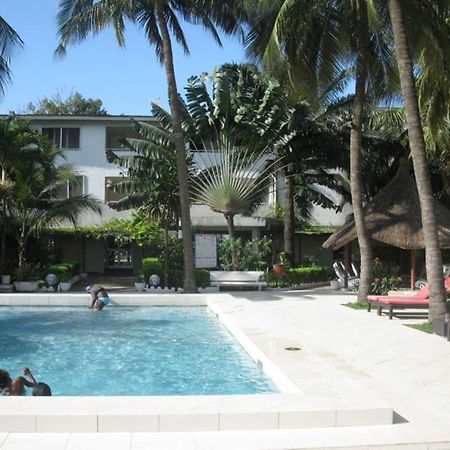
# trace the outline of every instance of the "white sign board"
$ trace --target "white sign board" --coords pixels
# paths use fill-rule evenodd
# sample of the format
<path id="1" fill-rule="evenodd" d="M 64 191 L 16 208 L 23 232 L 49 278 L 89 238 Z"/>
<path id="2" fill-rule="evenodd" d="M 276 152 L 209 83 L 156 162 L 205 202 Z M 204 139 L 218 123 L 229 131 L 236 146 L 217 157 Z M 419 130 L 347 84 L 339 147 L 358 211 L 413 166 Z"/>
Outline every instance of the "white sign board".
<path id="1" fill-rule="evenodd" d="M 213 268 L 217 266 L 217 236 L 214 234 L 195 234 L 195 268 Z"/>

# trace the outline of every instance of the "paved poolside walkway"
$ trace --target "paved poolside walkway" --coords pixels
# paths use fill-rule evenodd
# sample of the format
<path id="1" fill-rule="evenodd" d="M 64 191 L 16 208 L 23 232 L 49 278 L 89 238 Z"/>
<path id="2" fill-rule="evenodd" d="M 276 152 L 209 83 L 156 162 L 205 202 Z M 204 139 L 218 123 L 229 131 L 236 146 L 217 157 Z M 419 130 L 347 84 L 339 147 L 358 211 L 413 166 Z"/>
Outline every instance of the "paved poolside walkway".
<path id="1" fill-rule="evenodd" d="M 397 319 L 390 321 L 386 316 L 378 317 L 375 312 L 355 311 L 340 304 L 354 300 L 354 294 L 333 292 L 321 289 L 312 291 L 277 291 L 232 293 L 232 298 L 222 294 L 212 295 L 213 301 L 232 320 L 296 383 L 307 397 L 348 398 L 364 407 L 365 395 L 374 395 L 391 406 L 397 414 L 398 425 L 290 430 L 272 430 L 221 432 L 151 433 L 99 433 L 95 434 L 43 433 L 38 434 L 0 433 L 0 449 L 68 450 L 193 449 L 347 449 L 450 449 L 450 343 L 443 338 L 406 327 L 405 323 L 420 322 L 425 320 Z M 299 351 L 287 351 L 286 347 L 298 347 Z"/>

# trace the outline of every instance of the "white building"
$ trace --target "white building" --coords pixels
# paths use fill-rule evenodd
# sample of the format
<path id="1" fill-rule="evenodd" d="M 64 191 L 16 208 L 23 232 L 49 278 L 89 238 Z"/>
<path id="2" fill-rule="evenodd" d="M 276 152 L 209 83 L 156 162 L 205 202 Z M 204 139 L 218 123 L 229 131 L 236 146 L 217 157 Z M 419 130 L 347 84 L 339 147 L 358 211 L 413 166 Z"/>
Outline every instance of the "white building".
<path id="1" fill-rule="evenodd" d="M 80 217 L 79 224 L 91 226 L 103 224 L 115 218 L 127 218 L 130 213 L 126 211 L 119 212 L 107 207 L 106 202 L 117 199 L 120 194 L 113 191 L 109 186 L 123 176 L 122 169 L 108 162 L 106 158 L 106 150 L 110 148 L 117 152 L 125 151 L 120 142 L 125 138 L 135 136 L 130 123 L 130 119 L 148 122 L 155 121 L 151 116 L 71 116 L 25 115 L 20 117 L 31 122 L 32 127 L 48 137 L 55 145 L 65 150 L 66 159 L 80 175 L 79 182 L 68 185 L 62 195 L 91 194 L 103 203 L 101 215 L 86 212 Z M 198 249 L 197 264 L 213 264 L 214 258 L 203 257 L 215 246 L 215 239 L 209 235 L 225 234 L 227 229 L 224 216 L 203 205 L 193 205 L 191 209 L 192 222 L 197 244 L 202 243 L 207 248 Z M 122 268 L 133 268 L 133 259 L 139 258 L 138 250 L 130 248 L 120 249 L 112 242 L 105 244 L 90 242 L 88 247 L 84 249 L 82 259 L 86 260 L 85 271 L 102 272 L 107 269 Z M 268 218 L 271 204 L 275 202 L 277 197 L 282 201 L 283 194 L 278 186 L 276 194 L 270 196 L 253 217 L 236 216 L 235 223 L 238 232 L 247 237 L 257 238 L 268 232 L 282 235 L 282 224 L 279 220 Z M 312 223 L 316 225 L 335 226 L 342 225 L 348 210 L 340 214 L 318 207 L 314 209 Z M 323 254 L 323 250 L 318 249 L 327 235 L 317 238 L 297 239 L 297 252 L 300 258 L 307 252 L 312 252 L 312 247 Z M 74 259 L 80 251 L 80 244 L 65 245 L 68 259 Z M 197 157 L 196 161 L 200 164 L 201 158 Z"/>

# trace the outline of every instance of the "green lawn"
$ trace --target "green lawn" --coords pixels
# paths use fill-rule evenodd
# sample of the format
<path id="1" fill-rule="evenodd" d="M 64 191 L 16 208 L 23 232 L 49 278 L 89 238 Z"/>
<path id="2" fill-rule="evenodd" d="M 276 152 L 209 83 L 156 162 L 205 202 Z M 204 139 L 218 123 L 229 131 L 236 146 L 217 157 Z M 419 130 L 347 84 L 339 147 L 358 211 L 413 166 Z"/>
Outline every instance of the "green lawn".
<path id="1" fill-rule="evenodd" d="M 406 326 L 425 332 L 431 334 L 433 333 L 433 327 L 431 323 L 425 322 L 424 323 L 414 324 L 406 324 Z"/>
<path id="2" fill-rule="evenodd" d="M 367 303 L 363 302 L 350 302 L 342 305 L 357 310 L 366 310 L 367 308 Z"/>

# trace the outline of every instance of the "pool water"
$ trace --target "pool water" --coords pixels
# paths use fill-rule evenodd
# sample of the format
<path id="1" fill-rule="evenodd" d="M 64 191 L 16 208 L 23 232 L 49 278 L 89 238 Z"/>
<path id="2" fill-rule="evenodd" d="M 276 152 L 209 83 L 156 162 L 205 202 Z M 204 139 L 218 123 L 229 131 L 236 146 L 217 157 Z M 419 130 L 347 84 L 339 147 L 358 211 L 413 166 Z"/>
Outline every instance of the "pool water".
<path id="1" fill-rule="evenodd" d="M 101 313 L 87 308 L 63 307 L 2 307 L 0 311 L 0 368 L 7 369 L 13 377 L 21 374 L 21 367 L 29 367 L 37 380 L 49 383 L 54 395 L 92 396 L 97 395 L 209 395 L 268 393 L 278 391 L 271 381 L 206 307 L 187 307 L 105 308 Z"/>

